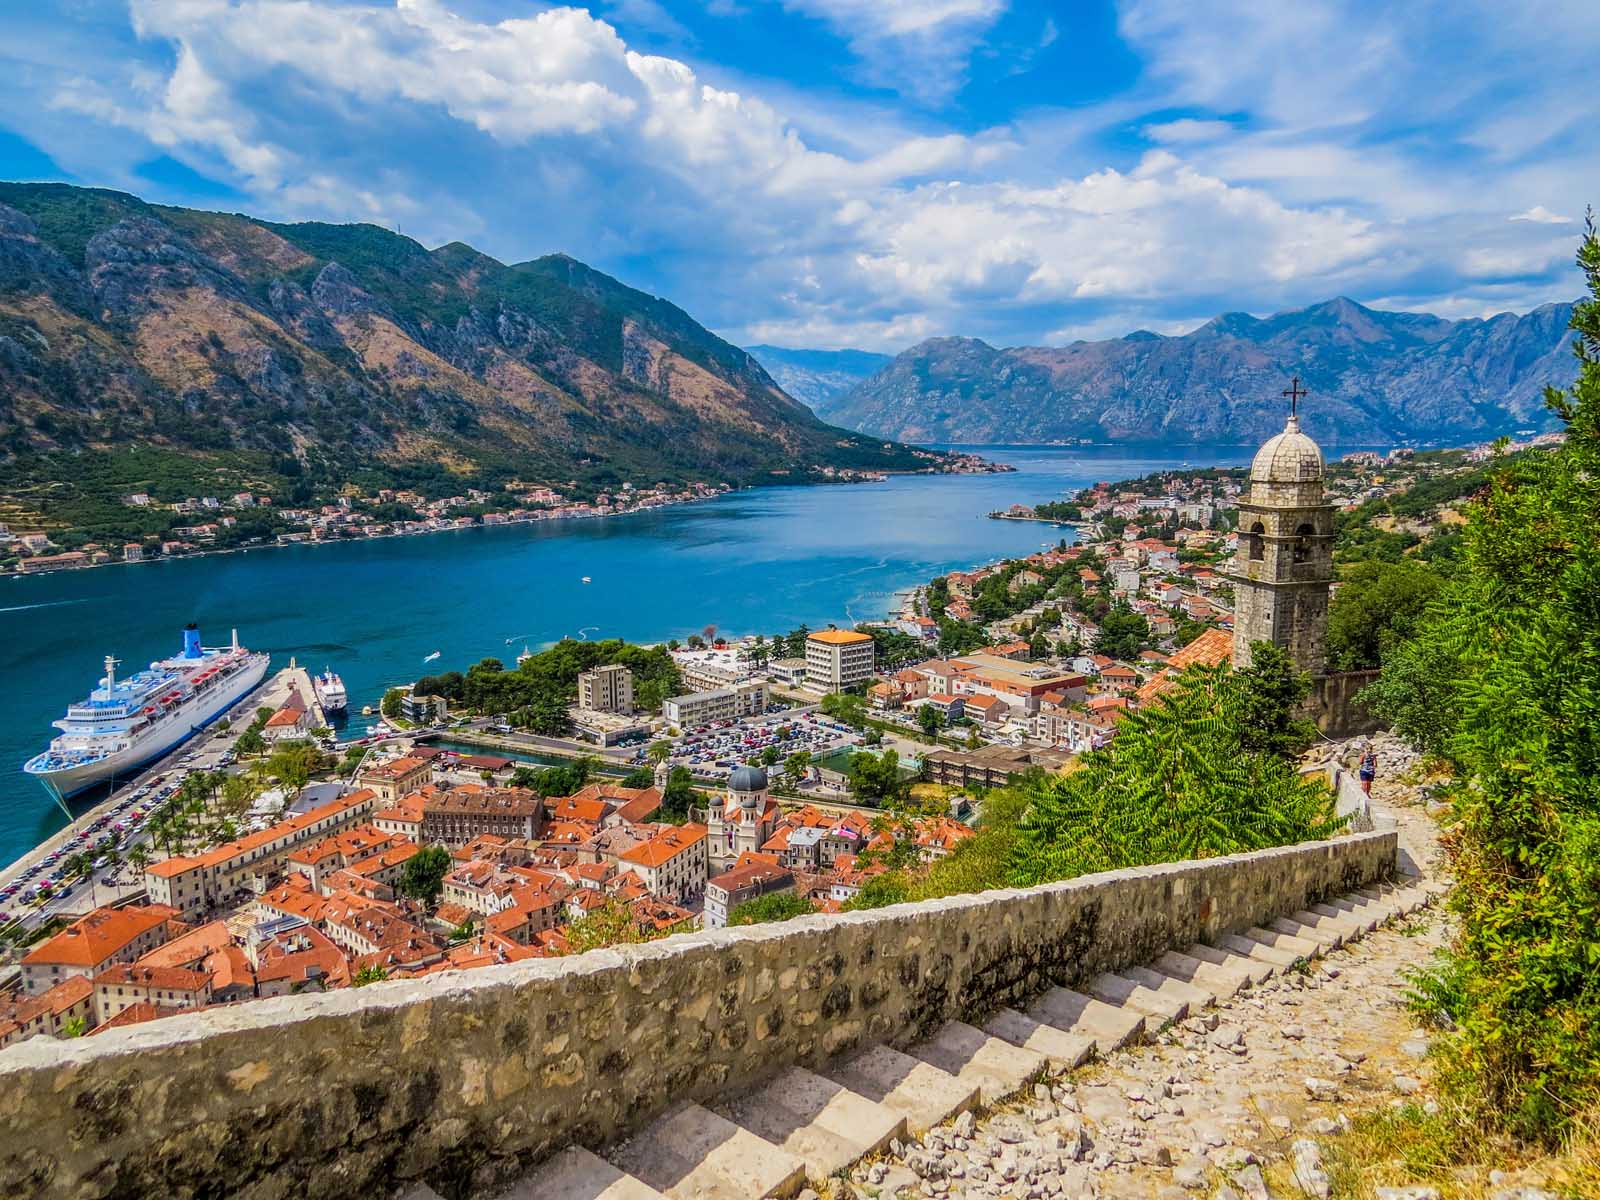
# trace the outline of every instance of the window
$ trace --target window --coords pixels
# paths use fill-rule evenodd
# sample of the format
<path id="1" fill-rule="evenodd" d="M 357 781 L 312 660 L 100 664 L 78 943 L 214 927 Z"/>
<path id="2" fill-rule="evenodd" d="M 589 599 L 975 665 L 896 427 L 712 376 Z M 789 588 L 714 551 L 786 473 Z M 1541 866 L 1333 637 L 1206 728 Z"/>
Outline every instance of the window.
<path id="1" fill-rule="evenodd" d="M 1249 558 L 1254 561 L 1258 561 L 1264 559 L 1264 527 L 1260 521 L 1253 523 L 1249 532 Z"/>
<path id="2" fill-rule="evenodd" d="M 1311 524 L 1303 523 L 1297 527 L 1295 533 L 1296 539 L 1293 550 L 1293 563 L 1303 563 L 1309 561 L 1311 554 L 1311 539 L 1315 532 Z"/>

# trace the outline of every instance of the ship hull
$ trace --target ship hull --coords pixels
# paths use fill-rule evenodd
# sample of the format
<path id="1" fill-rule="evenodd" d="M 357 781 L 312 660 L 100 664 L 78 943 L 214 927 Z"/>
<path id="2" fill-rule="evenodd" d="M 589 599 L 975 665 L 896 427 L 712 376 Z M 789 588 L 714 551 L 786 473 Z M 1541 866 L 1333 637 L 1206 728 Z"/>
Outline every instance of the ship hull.
<path id="1" fill-rule="evenodd" d="M 163 756 L 195 735 L 246 697 L 264 679 L 269 663 L 269 657 L 261 654 L 259 661 L 245 668 L 214 695 L 208 696 L 190 712 L 177 711 L 162 726 L 143 737 L 137 744 L 90 761 L 50 771 L 33 769 L 25 764 L 24 771 L 64 799 L 118 776 L 127 774 Z"/>

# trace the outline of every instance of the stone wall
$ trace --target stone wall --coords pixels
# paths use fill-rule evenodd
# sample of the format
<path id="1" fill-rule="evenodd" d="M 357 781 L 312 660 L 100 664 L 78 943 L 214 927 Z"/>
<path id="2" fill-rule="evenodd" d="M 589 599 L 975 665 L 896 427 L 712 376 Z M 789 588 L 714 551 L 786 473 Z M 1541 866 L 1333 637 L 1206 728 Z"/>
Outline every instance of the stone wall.
<path id="1" fill-rule="evenodd" d="M 1004 890 L 867 912 L 675 937 L 647 945 L 218 1008 L 73 1040 L 35 1039 L 0 1052 L 0 1196 L 89 1198 L 237 1196 L 251 1200 L 383 1196 L 407 1181 L 424 1179 L 453 1200 L 511 1177 L 568 1143 L 601 1146 L 680 1100 L 713 1098 L 791 1063 L 813 1064 L 878 1041 L 909 1045 L 956 1016 L 970 1019 L 1007 1003 L 1301 908 L 1391 874 L 1397 849 L 1394 833 L 1368 834 L 1217 859 L 1112 872 L 1025 890 Z"/>
<path id="2" fill-rule="evenodd" d="M 1383 724 L 1357 700 L 1360 691 L 1378 678 L 1380 672 L 1375 669 L 1326 674 L 1313 677 L 1311 693 L 1306 702 L 1306 712 L 1325 736 L 1339 738 L 1375 732 L 1383 728 Z"/>

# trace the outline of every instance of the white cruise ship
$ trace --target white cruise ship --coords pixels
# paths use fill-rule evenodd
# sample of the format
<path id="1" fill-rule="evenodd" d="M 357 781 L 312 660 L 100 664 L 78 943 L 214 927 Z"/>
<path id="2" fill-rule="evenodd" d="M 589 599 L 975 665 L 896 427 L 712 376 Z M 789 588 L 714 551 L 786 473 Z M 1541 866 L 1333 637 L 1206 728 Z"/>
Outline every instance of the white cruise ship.
<path id="1" fill-rule="evenodd" d="M 313 687 L 319 704 L 325 716 L 331 719 L 338 717 L 346 713 L 348 704 L 347 692 L 341 678 L 329 667 L 321 674 L 313 677 Z"/>
<path id="2" fill-rule="evenodd" d="M 195 733 L 254 689 L 266 673 L 270 656 L 241 648 L 236 631 L 229 647 L 202 648 L 198 628 L 192 623 L 184 629 L 181 654 L 151 663 L 148 669 L 119 680 L 115 675 L 118 659 L 105 657 L 106 675 L 86 699 L 73 704 L 53 725 L 61 731 L 47 750 L 24 763 L 23 770 L 63 798 L 95 784 L 128 772 L 162 755 Z"/>

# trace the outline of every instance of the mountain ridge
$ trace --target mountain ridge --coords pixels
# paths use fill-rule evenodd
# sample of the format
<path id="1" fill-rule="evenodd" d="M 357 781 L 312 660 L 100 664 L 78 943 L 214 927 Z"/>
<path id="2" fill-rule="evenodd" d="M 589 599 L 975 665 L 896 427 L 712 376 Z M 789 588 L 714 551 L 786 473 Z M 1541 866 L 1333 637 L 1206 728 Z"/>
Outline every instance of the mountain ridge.
<path id="1" fill-rule="evenodd" d="M 1570 353 L 1570 303 L 1548 303 L 1526 313 L 1457 320 L 1370 308 L 1342 295 L 1302 309 L 1260 317 L 1241 312 L 1222 313 L 1186 335 L 1166 336 L 1139 329 L 1120 338 L 1047 347 L 997 347 L 974 337 L 929 338 L 899 354 L 878 373 L 813 403 L 820 416 L 852 428 L 902 440 L 971 443 L 1093 441 L 1254 442 L 1282 428 L 1284 386 L 1297 374 L 1312 393 L 1301 414 L 1308 432 L 1330 441 L 1432 441 L 1491 436 L 1549 422 L 1542 403 L 1543 386 L 1570 384 L 1576 369 Z"/>
<path id="2" fill-rule="evenodd" d="M 378 225 L 272 222 L 241 214 L 155 205 L 127 193 L 57 184 L 0 183 L 0 472 L 41 484 L 71 456 L 152 447 L 179 459 L 238 454 L 325 490 L 360 474 L 459 491 L 463 480 L 587 481 L 590 486 L 693 478 L 733 483 L 790 482 L 843 469 L 927 469 L 934 456 L 829 426 L 779 386 L 753 356 L 713 334 L 668 300 L 641 292 L 563 253 L 507 265 L 459 241 L 432 249 Z"/>

